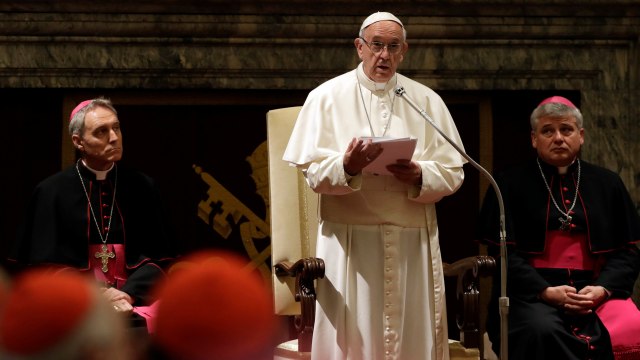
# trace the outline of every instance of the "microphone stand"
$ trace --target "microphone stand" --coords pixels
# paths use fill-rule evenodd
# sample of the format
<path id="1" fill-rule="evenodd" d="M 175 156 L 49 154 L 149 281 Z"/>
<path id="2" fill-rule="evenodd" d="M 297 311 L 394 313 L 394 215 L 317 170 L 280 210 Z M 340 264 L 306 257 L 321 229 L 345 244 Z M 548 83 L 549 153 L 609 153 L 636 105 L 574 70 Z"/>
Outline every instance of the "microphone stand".
<path id="1" fill-rule="evenodd" d="M 496 194 L 499 206 L 500 216 L 500 254 L 502 259 L 501 264 L 501 294 L 499 300 L 499 311 L 501 320 L 500 335 L 501 342 L 500 347 L 500 360 L 507 360 L 508 356 L 508 317 L 509 299 L 506 294 L 507 275 L 506 270 L 507 263 L 506 238 L 505 215 L 503 199 L 499 187 L 489 172 L 475 161 L 459 146 L 442 131 L 425 111 L 417 106 L 411 98 L 407 95 L 405 90 L 401 85 L 397 85 L 394 91 L 397 96 L 406 100 L 410 106 L 420 114 L 439 134 L 443 136 L 448 143 L 454 147 L 456 151 L 460 154 L 489 180 Z"/>

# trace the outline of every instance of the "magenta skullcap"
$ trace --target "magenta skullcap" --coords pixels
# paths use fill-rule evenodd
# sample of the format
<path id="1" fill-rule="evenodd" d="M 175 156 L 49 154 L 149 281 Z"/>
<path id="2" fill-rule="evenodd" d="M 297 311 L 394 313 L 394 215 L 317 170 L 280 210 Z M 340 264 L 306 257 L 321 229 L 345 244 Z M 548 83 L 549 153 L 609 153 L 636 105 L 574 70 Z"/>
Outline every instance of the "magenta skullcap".
<path id="1" fill-rule="evenodd" d="M 91 103 L 94 100 L 85 100 L 80 103 L 72 110 L 69 121 L 71 121 L 76 113 Z"/>
<path id="2" fill-rule="evenodd" d="M 563 104 L 571 108 L 577 109 L 577 107 L 569 100 L 563 97 L 559 96 L 553 96 L 543 100 L 538 106 L 539 107 L 548 103 L 558 103 Z"/>

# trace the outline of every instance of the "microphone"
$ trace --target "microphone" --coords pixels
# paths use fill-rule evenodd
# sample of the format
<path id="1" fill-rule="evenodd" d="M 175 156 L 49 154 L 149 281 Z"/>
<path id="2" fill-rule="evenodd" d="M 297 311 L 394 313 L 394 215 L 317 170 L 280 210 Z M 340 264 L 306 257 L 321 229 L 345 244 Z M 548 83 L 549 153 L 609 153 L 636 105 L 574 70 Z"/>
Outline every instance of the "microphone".
<path id="1" fill-rule="evenodd" d="M 498 202 L 500 215 L 499 217 L 500 225 L 500 254 L 502 258 L 501 265 L 501 294 L 499 300 L 499 311 L 501 320 L 500 333 L 500 360 L 507 360 L 508 356 L 508 317 L 509 299 L 506 294 L 507 275 L 506 272 L 507 261 L 506 242 L 506 234 L 505 215 L 503 199 L 502 195 L 498 186 L 491 174 L 479 164 L 475 161 L 457 144 L 440 129 L 426 111 L 418 107 L 412 99 L 407 95 L 403 85 L 396 85 L 394 92 L 397 96 L 402 98 L 428 122 L 450 145 L 482 174 L 486 177 L 491 184 L 496 194 Z"/>

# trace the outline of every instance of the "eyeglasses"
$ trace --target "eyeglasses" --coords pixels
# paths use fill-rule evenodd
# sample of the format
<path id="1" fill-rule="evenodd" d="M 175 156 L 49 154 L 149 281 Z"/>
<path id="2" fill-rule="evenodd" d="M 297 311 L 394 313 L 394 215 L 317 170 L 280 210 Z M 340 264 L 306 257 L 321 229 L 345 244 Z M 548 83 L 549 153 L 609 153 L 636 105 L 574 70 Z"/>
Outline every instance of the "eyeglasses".
<path id="1" fill-rule="evenodd" d="M 374 54 L 378 54 L 382 52 L 386 48 L 389 54 L 398 54 L 402 48 L 402 44 L 396 43 L 387 44 L 377 41 L 367 42 L 363 37 L 359 37 L 369 48 Z"/>

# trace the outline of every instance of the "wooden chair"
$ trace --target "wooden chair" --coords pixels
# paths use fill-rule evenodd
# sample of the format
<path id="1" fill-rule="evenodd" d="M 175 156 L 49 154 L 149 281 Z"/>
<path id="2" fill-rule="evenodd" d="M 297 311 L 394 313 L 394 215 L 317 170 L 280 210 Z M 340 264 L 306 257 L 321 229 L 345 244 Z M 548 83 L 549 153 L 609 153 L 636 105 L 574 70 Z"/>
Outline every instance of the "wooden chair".
<path id="1" fill-rule="evenodd" d="M 314 257 L 318 220 L 317 216 L 318 196 L 307 185 L 300 171 L 283 161 L 282 157 L 298 114 L 301 107 L 293 107 L 268 111 L 267 116 L 267 136 L 268 142 L 272 261 L 274 265 L 273 284 L 275 311 L 277 315 L 291 315 L 295 317 L 294 325 L 298 334 L 297 338 L 279 345 L 274 352 L 275 359 L 303 359 L 310 358 L 316 303 L 315 280 L 324 277 L 324 260 Z M 491 274 L 495 268 L 495 260 L 491 257 L 483 256 L 467 257 L 452 264 L 444 264 L 445 276 L 457 276 L 456 302 L 460 310 L 457 309 L 457 325 L 460 330 L 460 341 L 449 341 L 451 359 L 482 359 L 483 335 L 481 330 L 479 278 Z"/>

